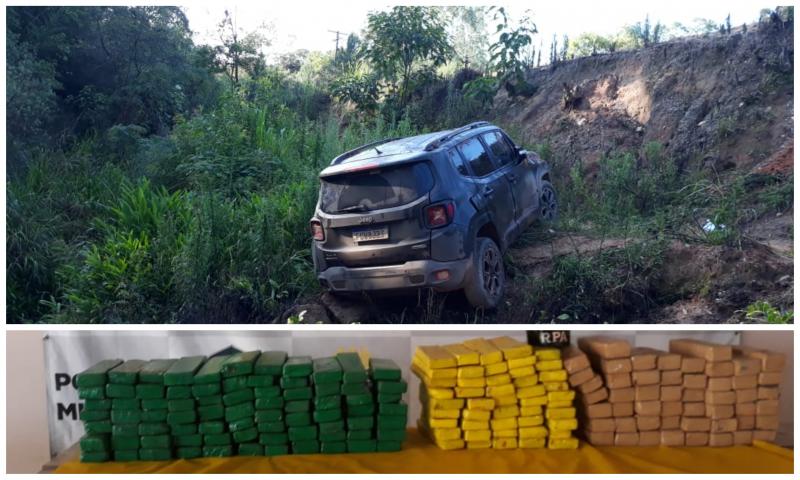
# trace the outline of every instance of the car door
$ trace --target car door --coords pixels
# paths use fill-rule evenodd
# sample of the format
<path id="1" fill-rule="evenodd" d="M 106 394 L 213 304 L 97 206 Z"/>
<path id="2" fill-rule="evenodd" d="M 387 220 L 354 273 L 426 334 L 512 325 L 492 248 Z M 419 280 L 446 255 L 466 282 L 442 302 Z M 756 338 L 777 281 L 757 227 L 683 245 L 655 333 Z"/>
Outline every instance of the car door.
<path id="1" fill-rule="evenodd" d="M 480 210 L 485 209 L 491 217 L 498 232 L 502 236 L 503 244 L 499 248 L 504 248 L 507 244 L 510 233 L 515 226 L 513 196 L 510 185 L 502 171 L 493 160 L 478 137 L 475 136 L 459 144 L 456 148 L 459 152 L 470 169 L 477 188 L 477 192 L 473 199 L 473 204 Z"/>
<path id="2" fill-rule="evenodd" d="M 482 139 L 494 158 L 496 163 L 500 164 L 506 178 L 509 183 L 514 199 L 514 217 L 521 229 L 530 224 L 535 218 L 538 207 L 537 183 L 533 170 L 527 160 L 519 157 L 517 149 L 507 136 L 497 130 L 482 135 Z"/>

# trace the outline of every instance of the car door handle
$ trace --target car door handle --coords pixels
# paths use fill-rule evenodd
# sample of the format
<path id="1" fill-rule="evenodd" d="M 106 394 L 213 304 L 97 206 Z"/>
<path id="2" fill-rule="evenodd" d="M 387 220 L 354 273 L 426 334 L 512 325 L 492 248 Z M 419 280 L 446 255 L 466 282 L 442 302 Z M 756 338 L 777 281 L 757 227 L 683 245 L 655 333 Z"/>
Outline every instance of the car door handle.
<path id="1" fill-rule="evenodd" d="M 488 197 L 490 197 L 494 195 L 494 189 L 490 187 L 486 187 L 484 190 L 484 195 Z"/>

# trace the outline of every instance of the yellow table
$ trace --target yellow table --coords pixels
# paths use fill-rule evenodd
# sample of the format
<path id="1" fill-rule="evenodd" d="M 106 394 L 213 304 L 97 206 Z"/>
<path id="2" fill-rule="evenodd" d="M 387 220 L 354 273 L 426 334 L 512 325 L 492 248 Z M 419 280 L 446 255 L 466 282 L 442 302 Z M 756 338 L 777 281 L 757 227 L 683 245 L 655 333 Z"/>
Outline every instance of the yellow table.
<path id="1" fill-rule="evenodd" d="M 793 451 L 763 442 L 753 446 L 739 446 L 723 448 L 701 447 L 594 447 L 582 442 L 578 450 L 519 449 L 515 450 L 467 450 L 441 451 L 415 430 L 410 430 L 402 451 L 393 453 L 288 455 L 272 457 L 246 457 L 208 458 L 159 462 L 116 462 L 93 464 L 85 464 L 73 457 L 58 467 L 56 473 L 308 473 L 793 473 Z"/>

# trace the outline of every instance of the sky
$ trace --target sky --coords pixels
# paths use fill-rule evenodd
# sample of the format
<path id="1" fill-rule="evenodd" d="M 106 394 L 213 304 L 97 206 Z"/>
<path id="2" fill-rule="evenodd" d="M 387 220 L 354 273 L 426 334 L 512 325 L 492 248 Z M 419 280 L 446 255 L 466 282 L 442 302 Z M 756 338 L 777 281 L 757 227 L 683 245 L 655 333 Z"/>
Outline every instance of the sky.
<path id="1" fill-rule="evenodd" d="M 426 2 L 411 2 L 384 3 L 380 1 L 365 2 L 361 1 L 319 3 L 306 1 L 251 2 L 217 1 L 212 2 L 192 2 L 184 6 L 197 42 L 214 44 L 220 42 L 214 32 L 226 9 L 232 12 L 239 27 L 245 32 L 254 30 L 263 24 L 271 25 L 273 43 L 267 53 L 275 54 L 299 49 L 333 51 L 336 34 L 330 31 L 358 34 L 366 25 L 367 12 L 386 9 L 399 4 L 425 4 Z M 560 39 L 565 34 L 572 38 L 586 32 L 605 34 L 615 33 L 624 25 L 642 21 L 648 14 L 653 24 L 657 21 L 669 25 L 675 22 L 690 23 L 697 17 L 708 18 L 721 24 L 729 13 L 733 26 L 755 22 L 761 9 L 769 6 L 765 2 L 704 0 L 663 2 L 631 1 L 608 2 L 550 1 L 508 2 L 504 4 L 513 18 L 520 18 L 529 8 L 544 45 L 548 45 L 554 33 Z M 463 1 L 454 3 L 445 1 L 427 2 L 434 5 L 464 5 L 479 6 L 483 3 Z"/>

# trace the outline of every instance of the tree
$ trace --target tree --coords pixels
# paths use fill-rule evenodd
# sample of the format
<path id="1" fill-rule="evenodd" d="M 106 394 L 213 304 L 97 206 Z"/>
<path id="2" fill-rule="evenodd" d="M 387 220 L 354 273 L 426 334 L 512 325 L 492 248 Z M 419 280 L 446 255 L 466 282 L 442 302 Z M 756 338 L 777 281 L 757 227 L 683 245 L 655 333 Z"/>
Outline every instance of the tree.
<path id="1" fill-rule="evenodd" d="M 269 41 L 261 31 L 264 27 L 254 32 L 244 33 L 236 26 L 235 20 L 228 10 L 225 10 L 223 19 L 218 26 L 219 38 L 222 44 L 216 48 L 217 63 L 220 68 L 229 78 L 234 88 L 239 86 L 241 74 L 245 72 L 252 77 L 257 77 L 264 73 L 266 65 L 264 56 L 260 49 L 269 45 Z"/>
<path id="2" fill-rule="evenodd" d="M 569 45 L 569 39 L 566 33 L 563 37 L 560 56 L 561 61 L 565 61 L 568 59 Z"/>
<path id="3" fill-rule="evenodd" d="M 486 23 L 487 7 L 451 6 L 442 7 L 448 34 L 455 54 L 461 62 L 461 67 L 467 66 L 483 72 L 488 66 L 489 62 L 489 36 Z"/>
<path id="4" fill-rule="evenodd" d="M 449 42 L 440 9 L 428 7 L 410 6 L 398 6 L 387 12 L 368 13 L 368 24 L 365 39 L 367 43 L 366 55 L 378 75 L 398 94 L 400 108 L 405 107 L 408 103 L 416 70 L 425 65 L 435 67 L 444 64 L 452 54 L 452 48 Z"/>

